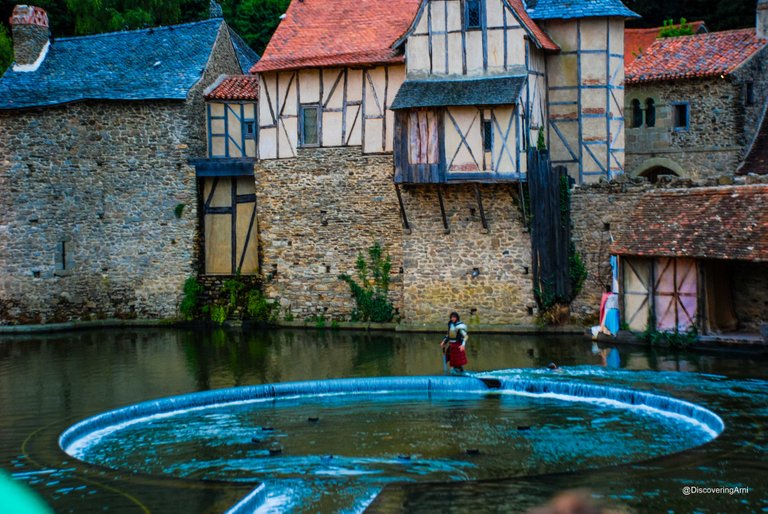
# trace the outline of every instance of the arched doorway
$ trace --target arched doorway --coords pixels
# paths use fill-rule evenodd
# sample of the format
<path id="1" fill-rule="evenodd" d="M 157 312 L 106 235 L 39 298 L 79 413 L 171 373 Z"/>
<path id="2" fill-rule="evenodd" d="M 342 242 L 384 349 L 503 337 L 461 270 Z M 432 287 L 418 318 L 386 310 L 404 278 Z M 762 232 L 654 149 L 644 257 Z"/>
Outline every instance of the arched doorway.
<path id="1" fill-rule="evenodd" d="M 652 183 L 656 183 L 660 176 L 673 176 L 677 177 L 679 175 L 670 169 L 662 166 L 656 166 L 643 171 L 637 176 L 645 177 L 648 181 Z"/>

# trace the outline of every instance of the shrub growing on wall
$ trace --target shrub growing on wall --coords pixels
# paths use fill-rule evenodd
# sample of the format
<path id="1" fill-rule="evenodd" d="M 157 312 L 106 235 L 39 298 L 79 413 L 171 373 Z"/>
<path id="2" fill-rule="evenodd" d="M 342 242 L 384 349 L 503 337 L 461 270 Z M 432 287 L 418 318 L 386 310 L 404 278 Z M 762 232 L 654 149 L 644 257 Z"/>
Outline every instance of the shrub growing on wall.
<path id="1" fill-rule="evenodd" d="M 355 266 L 357 273 L 357 281 L 348 274 L 341 274 L 338 278 L 346 282 L 349 286 L 356 303 L 356 307 L 352 313 L 352 321 L 390 322 L 394 317 L 394 308 L 388 297 L 388 292 L 390 280 L 391 260 L 389 255 L 384 256 L 383 249 L 379 243 L 375 243 L 368 251 L 368 262 L 360 251 Z"/>

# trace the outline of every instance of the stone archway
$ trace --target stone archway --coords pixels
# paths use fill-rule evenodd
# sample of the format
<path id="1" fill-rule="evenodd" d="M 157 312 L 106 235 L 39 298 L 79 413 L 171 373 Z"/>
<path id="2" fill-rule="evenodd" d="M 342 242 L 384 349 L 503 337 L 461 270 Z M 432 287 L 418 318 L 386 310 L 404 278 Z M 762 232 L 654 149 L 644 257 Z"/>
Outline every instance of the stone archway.
<path id="1" fill-rule="evenodd" d="M 668 158 L 652 158 L 644 161 L 630 172 L 630 175 L 634 177 L 646 177 L 652 184 L 658 180 L 659 176 L 666 175 L 681 177 L 687 177 L 688 175 L 678 163 Z"/>

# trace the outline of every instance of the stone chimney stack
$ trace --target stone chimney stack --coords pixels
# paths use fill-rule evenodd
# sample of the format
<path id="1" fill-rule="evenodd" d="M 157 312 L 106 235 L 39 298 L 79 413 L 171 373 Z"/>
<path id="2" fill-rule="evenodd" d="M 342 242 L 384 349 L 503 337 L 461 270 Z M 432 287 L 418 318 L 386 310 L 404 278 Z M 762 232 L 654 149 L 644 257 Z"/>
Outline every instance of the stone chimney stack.
<path id="1" fill-rule="evenodd" d="M 10 19 L 12 30 L 15 64 L 14 69 L 21 71 L 41 62 L 47 52 L 49 41 L 49 23 L 46 11 L 39 7 L 23 5 L 16 5 Z"/>
<path id="2" fill-rule="evenodd" d="M 757 0 L 756 23 L 756 34 L 758 38 L 768 39 L 768 0 Z"/>

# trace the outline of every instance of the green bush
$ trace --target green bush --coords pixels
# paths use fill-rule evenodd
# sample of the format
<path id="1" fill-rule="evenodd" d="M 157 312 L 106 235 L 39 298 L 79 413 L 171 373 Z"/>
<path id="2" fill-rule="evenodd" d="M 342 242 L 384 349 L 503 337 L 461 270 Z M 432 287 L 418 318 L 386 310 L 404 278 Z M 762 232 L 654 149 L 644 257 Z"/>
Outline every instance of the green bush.
<path id="1" fill-rule="evenodd" d="M 189 277 L 185 282 L 183 288 L 183 297 L 179 307 L 182 317 L 186 320 L 191 320 L 199 318 L 200 314 L 200 296 L 203 291 L 203 286 L 199 283 L 195 277 Z"/>
<path id="2" fill-rule="evenodd" d="M 211 321 L 219 325 L 223 324 L 227 320 L 228 314 L 228 310 L 226 306 L 220 305 L 213 305 L 210 310 L 211 316 Z"/>
<path id="3" fill-rule="evenodd" d="M 247 293 L 246 306 L 246 314 L 249 319 L 259 322 L 266 323 L 275 323 L 279 314 L 280 307 L 278 303 L 268 301 L 261 291 L 257 290 L 252 290 Z"/>
<path id="4" fill-rule="evenodd" d="M 663 38 L 690 35 L 694 33 L 692 26 L 688 24 L 686 18 L 681 18 L 679 24 L 675 24 L 673 19 L 667 19 L 663 21 L 663 25 L 659 33 L 658 37 Z"/>
<path id="5" fill-rule="evenodd" d="M 390 322 L 394 317 L 394 308 L 388 298 L 388 290 L 390 281 L 391 261 L 389 254 L 384 257 L 382 247 L 378 242 L 368 249 L 369 263 L 359 252 L 355 267 L 357 271 L 358 282 L 347 274 L 341 274 L 338 278 L 348 284 L 356 303 L 356 307 L 352 313 L 352 321 Z"/>

